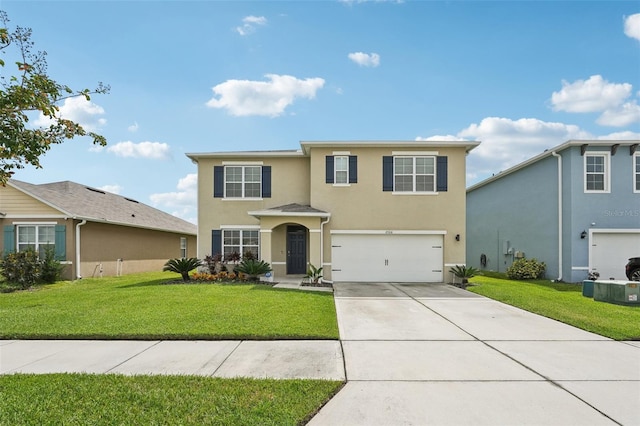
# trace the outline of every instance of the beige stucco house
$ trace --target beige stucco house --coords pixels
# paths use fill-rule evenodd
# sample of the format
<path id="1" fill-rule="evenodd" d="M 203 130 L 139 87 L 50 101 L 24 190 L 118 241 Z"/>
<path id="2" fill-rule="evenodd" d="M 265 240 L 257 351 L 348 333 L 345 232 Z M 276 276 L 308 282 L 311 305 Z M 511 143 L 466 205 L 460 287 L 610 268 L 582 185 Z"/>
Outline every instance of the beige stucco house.
<path id="1" fill-rule="evenodd" d="M 196 225 L 131 199 L 69 181 L 35 185 L 10 179 L 5 187 L 0 186 L 0 228 L 4 234 L 0 241 L 0 254 L 15 250 L 34 249 L 42 253 L 47 248 L 54 248 L 57 257 L 66 267 L 63 272 L 65 280 L 85 277 L 109 276 L 148 271 L 160 271 L 167 260 L 171 258 L 196 256 Z"/>
<path id="2" fill-rule="evenodd" d="M 302 141 L 300 150 L 272 151 L 190 153 L 186 155 L 198 165 L 198 256 L 251 252 L 273 265 L 275 280 L 282 276 L 304 274 L 310 264 L 323 267 L 324 279 L 332 281 L 352 281 L 441 282 L 448 279 L 449 266 L 465 263 L 465 174 L 466 154 L 477 146 L 479 142 L 457 141 Z"/>

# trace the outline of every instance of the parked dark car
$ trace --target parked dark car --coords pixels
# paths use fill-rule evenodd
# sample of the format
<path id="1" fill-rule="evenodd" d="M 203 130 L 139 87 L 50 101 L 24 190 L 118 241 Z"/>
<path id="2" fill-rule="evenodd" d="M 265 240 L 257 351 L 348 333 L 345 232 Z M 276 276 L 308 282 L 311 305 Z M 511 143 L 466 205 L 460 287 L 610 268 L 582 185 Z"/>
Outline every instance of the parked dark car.
<path id="1" fill-rule="evenodd" d="M 633 257 L 635 258 L 630 258 L 628 262 L 625 267 L 626 275 L 629 280 L 636 281 L 640 281 L 640 257 Z"/>

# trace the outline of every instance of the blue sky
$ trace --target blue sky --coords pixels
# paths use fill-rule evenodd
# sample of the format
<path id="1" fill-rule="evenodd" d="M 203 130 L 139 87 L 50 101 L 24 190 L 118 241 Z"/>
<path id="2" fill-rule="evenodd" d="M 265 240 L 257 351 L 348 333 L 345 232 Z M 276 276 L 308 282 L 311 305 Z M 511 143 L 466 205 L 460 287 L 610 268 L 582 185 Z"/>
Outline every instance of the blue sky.
<path id="1" fill-rule="evenodd" d="M 11 26 L 31 27 L 36 48 L 48 52 L 49 74 L 58 81 L 78 89 L 95 87 L 99 80 L 111 86 L 111 94 L 94 96 L 90 103 L 77 100 L 62 104 L 60 113 L 107 137 L 108 147 L 96 150 L 87 140 L 77 139 L 54 147 L 42 161 L 43 169 L 28 168 L 17 172 L 14 178 L 34 183 L 70 180 L 130 197 L 196 222 L 196 166 L 183 154 L 190 152 L 245 150 L 298 149 L 300 140 L 364 140 L 469 139 L 483 142 L 467 158 L 467 182 L 468 186 L 570 139 L 640 139 L 640 4 L 636 1 L 404 1 L 115 1 L 107 2 L 0 0 L 0 9 L 8 12 Z"/>

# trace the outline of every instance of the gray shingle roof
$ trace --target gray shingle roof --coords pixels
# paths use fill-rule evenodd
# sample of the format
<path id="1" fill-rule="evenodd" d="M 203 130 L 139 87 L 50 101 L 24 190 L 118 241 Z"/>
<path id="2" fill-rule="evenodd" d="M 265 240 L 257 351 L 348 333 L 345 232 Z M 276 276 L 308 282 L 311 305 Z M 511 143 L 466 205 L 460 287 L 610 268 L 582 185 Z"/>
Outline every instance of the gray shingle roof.
<path id="1" fill-rule="evenodd" d="M 196 235 L 197 227 L 191 223 L 132 199 L 69 181 L 58 182 L 38 185 L 10 179 L 9 184 L 63 212 L 71 217 L 93 221 L 117 224 Z"/>

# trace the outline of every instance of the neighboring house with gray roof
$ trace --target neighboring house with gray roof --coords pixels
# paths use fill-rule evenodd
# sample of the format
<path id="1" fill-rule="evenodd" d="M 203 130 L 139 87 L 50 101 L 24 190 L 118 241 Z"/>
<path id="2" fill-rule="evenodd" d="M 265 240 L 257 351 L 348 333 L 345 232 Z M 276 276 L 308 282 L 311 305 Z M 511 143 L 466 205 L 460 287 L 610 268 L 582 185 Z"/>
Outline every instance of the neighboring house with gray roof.
<path id="1" fill-rule="evenodd" d="M 0 224 L 3 234 L 0 244 L 0 253 L 16 250 L 35 249 L 42 253 L 47 248 L 54 248 L 57 258 L 67 266 L 64 271 L 64 278 L 69 279 L 161 270 L 164 263 L 170 258 L 195 256 L 197 229 L 195 225 L 132 199 L 69 181 L 36 185 L 11 179 L 5 187 L 0 186 Z"/>

